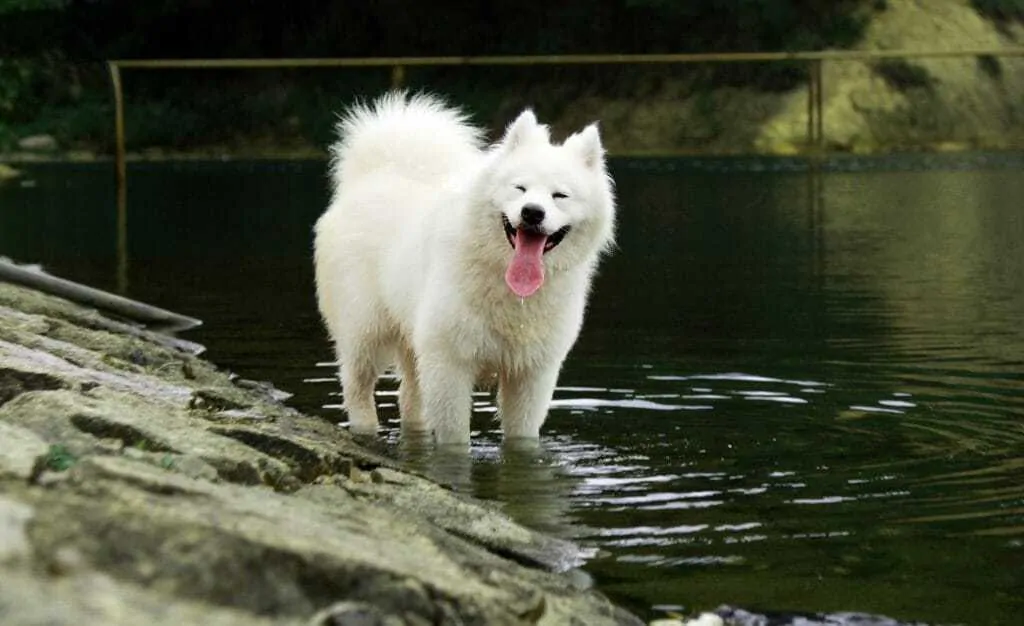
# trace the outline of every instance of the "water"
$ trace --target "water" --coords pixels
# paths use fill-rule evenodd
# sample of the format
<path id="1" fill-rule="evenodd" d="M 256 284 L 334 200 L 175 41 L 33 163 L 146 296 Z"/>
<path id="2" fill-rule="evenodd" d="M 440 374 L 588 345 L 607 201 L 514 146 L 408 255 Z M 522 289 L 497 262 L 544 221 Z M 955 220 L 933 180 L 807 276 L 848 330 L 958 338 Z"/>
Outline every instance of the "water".
<path id="1" fill-rule="evenodd" d="M 932 623 L 1019 624 L 1024 613 L 1024 187 L 1024 158 L 1019 154 L 834 161 L 816 178 L 796 161 L 636 161 L 615 163 L 621 209 L 620 250 L 602 267 L 584 333 L 564 370 L 539 453 L 502 449 L 489 395 L 477 396 L 473 458 L 427 466 L 439 478 L 501 503 L 518 519 L 598 549 L 587 568 L 607 593 L 644 615 L 729 605 L 785 611 L 861 611 Z M 315 312 L 310 263 L 310 229 L 327 198 L 323 163 L 205 164 L 134 165 L 130 170 L 129 295 L 207 320 L 190 338 L 207 344 L 209 358 L 248 377 L 273 380 L 300 408 L 342 421 L 330 352 Z M 110 167 L 105 166 L 39 166 L 28 173 L 35 186 L 0 186 L 0 255 L 42 262 L 57 273 L 107 288 L 116 286 L 114 195 Z M 393 384 L 383 383 L 380 397 L 391 443 L 397 442 Z M 424 463 L 422 454 L 396 446 L 413 463 Z"/>

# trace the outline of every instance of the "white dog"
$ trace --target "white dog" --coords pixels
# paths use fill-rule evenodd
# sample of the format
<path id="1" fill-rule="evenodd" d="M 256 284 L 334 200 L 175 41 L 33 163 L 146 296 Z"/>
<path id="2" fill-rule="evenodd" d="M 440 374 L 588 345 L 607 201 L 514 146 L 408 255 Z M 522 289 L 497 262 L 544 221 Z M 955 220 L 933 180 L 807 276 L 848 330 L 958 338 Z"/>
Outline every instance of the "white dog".
<path id="1" fill-rule="evenodd" d="M 505 438 L 536 438 L 544 422 L 561 365 L 581 329 L 590 283 L 601 254 L 612 245 L 614 225 L 614 199 L 597 125 L 588 126 L 559 145 L 550 142 L 548 129 L 527 109 L 510 125 L 501 142 L 485 149 L 478 129 L 468 124 L 463 113 L 430 96 L 392 93 L 370 105 L 353 107 L 339 122 L 340 141 L 333 146 L 333 200 L 315 227 L 315 268 L 319 307 L 336 347 L 346 408 L 354 433 L 373 433 L 379 427 L 373 392 L 378 375 L 389 365 L 396 365 L 401 378 L 399 404 L 403 429 L 433 432 L 437 442 L 465 444 L 469 439 L 473 384 L 497 375 L 499 413 Z"/>

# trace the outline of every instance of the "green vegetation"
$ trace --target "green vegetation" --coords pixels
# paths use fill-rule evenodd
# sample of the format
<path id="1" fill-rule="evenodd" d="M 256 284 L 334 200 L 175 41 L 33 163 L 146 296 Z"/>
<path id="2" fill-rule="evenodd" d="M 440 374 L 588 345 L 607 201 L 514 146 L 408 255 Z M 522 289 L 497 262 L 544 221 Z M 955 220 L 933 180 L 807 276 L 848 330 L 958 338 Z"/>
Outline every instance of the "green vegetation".
<path id="1" fill-rule="evenodd" d="M 876 63 L 873 68 L 874 72 L 883 78 L 889 86 L 899 91 L 903 92 L 916 88 L 929 88 L 933 86 L 935 81 L 927 69 L 919 65 L 913 64 L 903 59 L 886 59 Z"/>
<path id="2" fill-rule="evenodd" d="M 847 43 L 856 38 L 862 25 L 862 8 L 874 4 L 860 0 L 611 0 L 597 4 L 588 0 L 565 0 L 556 4 L 513 0 L 496 0 L 486 3 L 466 3 L 453 0 L 358 3 L 327 0 L 296 0 L 286 3 L 239 3 L 217 0 L 0 0 L 0 40 L 5 49 L 31 53 L 60 48 L 73 57 L 363 56 L 440 54 L 445 55 L 610 52 L 654 52 L 804 49 Z"/>
<path id="3" fill-rule="evenodd" d="M 886 9 L 881 0 L 611 0 L 599 3 L 583 0 L 547 3 L 500 0 L 486 3 L 393 1 L 368 3 L 315 0 L 239 4 L 223 0 L 0 0 L 0 149 L 12 149 L 18 138 L 35 133 L 53 134 L 63 148 L 84 148 L 108 153 L 112 148 L 112 99 L 104 60 L 114 58 L 346 57 L 376 56 L 628 53 L 807 50 L 844 47 L 856 42 L 873 12 Z M 129 145 L 134 149 L 265 144 L 284 149 L 323 145 L 331 136 L 334 111 L 356 94 L 376 93 L 390 84 L 387 69 L 282 71 L 127 71 L 124 76 Z M 618 92 L 641 98 L 669 80 L 684 80 L 696 91 L 726 85 L 785 91 L 806 80 L 803 65 L 779 63 L 594 70 L 590 68 L 423 68 L 408 71 L 407 87 L 429 86 L 500 118 L 499 108 L 525 93 L 541 111 L 550 113 L 581 95 Z M 995 19 L 1024 18 L 1024 0 L 973 0 L 978 10 Z"/>
<path id="4" fill-rule="evenodd" d="M 1002 64 L 999 58 L 992 55 L 981 55 L 977 57 L 977 61 L 979 68 L 994 80 L 1001 80 L 1003 76 Z"/>
<path id="5" fill-rule="evenodd" d="M 78 459 L 63 445 L 51 445 L 42 463 L 46 470 L 60 472 L 66 471 L 76 463 Z"/>
<path id="6" fill-rule="evenodd" d="M 978 12 L 991 18 L 1004 21 L 1017 20 L 1024 20 L 1024 0 L 972 0 L 972 4 Z"/>

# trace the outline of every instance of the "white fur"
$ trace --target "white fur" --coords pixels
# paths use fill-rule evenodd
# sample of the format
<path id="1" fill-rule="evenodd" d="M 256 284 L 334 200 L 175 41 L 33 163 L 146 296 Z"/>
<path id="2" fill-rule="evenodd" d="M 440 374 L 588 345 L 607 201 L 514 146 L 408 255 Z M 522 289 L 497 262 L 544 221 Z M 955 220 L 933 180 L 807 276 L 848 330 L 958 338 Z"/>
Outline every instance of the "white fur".
<path id="1" fill-rule="evenodd" d="M 438 443 L 467 443 L 470 435 L 471 393 L 475 382 L 497 374 L 499 413 L 506 438 L 536 438 L 545 418 L 561 365 L 580 331 L 591 278 L 602 252 L 613 242 L 614 200 L 597 127 L 592 125 L 556 146 L 549 141 L 548 130 L 527 110 L 510 125 L 502 141 L 489 148 L 482 147 L 481 135 L 458 111 L 430 96 L 395 93 L 349 111 L 339 124 L 340 141 L 333 146 L 333 200 L 315 227 L 315 270 L 320 310 L 336 347 L 347 412 L 353 432 L 372 433 L 379 427 L 373 392 L 379 372 L 396 364 L 402 380 L 398 398 L 404 430 L 433 431 Z M 544 255 L 546 281 L 537 293 L 522 300 L 505 285 L 504 274 L 513 253 L 502 224 L 502 213 L 516 227 L 525 203 L 539 204 L 547 213 L 542 226 L 549 234 L 567 225 L 572 228 L 560 245 Z M 552 198 L 554 192 L 568 193 L 568 199 Z"/>

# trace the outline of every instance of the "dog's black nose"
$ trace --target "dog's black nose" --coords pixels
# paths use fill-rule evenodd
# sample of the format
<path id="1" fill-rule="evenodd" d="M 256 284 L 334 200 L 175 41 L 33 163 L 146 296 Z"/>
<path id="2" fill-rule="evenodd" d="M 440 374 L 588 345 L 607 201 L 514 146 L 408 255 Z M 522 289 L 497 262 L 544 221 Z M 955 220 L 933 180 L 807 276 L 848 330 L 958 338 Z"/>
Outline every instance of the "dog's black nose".
<path id="1" fill-rule="evenodd" d="M 534 204 L 526 204 L 521 210 L 521 217 L 523 222 L 528 225 L 535 226 L 540 224 L 545 219 L 545 211 L 541 206 Z"/>

